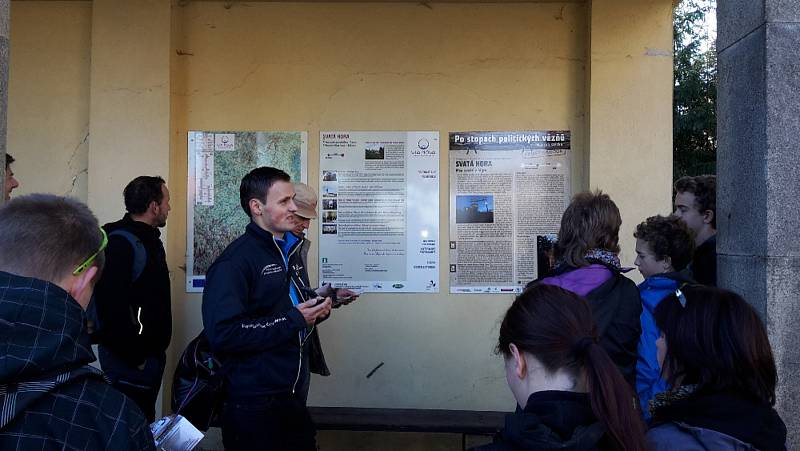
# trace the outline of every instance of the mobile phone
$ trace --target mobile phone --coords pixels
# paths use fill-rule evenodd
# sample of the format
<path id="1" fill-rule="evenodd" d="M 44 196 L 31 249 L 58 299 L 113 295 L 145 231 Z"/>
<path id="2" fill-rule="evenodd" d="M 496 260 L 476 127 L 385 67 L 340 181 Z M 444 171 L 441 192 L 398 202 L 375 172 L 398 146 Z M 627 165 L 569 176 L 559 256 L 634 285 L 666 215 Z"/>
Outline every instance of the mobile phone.
<path id="1" fill-rule="evenodd" d="M 319 297 L 321 298 L 315 302 L 314 306 L 318 306 L 325 301 L 325 297 L 320 297 L 314 289 L 307 287 L 302 287 L 301 290 L 308 301 L 309 300 Z M 335 291 L 331 299 L 335 302 Z"/>

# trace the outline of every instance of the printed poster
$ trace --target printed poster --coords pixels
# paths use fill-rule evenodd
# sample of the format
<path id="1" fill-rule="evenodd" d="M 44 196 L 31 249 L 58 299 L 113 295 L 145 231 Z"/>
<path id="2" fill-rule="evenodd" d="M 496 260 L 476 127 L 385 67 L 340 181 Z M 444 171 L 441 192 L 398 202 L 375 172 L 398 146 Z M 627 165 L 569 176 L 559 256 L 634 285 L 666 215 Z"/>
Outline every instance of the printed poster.
<path id="1" fill-rule="evenodd" d="M 320 223 L 320 284 L 330 283 L 335 287 L 346 287 L 371 292 L 439 292 L 439 132 L 410 132 L 398 131 L 376 132 L 331 131 L 320 133 L 320 192 L 321 196 Z"/>
<path id="2" fill-rule="evenodd" d="M 553 246 L 563 212 L 570 201 L 570 131 L 519 131 L 497 132 L 470 131 L 449 133 L 450 227 L 449 256 L 450 293 L 521 293 L 527 283 L 548 271 L 553 265 Z"/>

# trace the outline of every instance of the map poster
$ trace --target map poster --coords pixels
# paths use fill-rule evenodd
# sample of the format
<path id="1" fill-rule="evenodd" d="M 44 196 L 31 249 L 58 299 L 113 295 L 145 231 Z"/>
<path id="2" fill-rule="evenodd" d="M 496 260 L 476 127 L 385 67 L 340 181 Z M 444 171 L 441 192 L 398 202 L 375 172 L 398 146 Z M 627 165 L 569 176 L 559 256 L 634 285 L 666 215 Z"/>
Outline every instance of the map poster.
<path id="1" fill-rule="evenodd" d="M 570 200 L 570 131 L 449 132 L 449 159 L 450 203 L 449 280 L 451 293 L 521 293 L 528 282 L 549 271 L 553 264 L 553 246 L 562 215 Z"/>
<path id="2" fill-rule="evenodd" d="M 294 181 L 306 181 L 307 132 L 225 131 L 189 131 L 188 136 L 187 241 L 186 272 L 186 292 L 202 292 L 205 282 L 205 275 L 211 264 L 232 241 L 243 233 L 250 219 L 240 206 L 239 189 L 241 179 L 252 169 L 262 166 L 272 166 L 286 171 Z"/>
<path id="3" fill-rule="evenodd" d="M 372 292 L 438 292 L 439 266 L 439 132 L 372 132 L 332 131 L 320 133 L 320 191 L 321 195 L 320 230 L 320 284 L 332 283 L 334 287 L 345 287 Z"/>

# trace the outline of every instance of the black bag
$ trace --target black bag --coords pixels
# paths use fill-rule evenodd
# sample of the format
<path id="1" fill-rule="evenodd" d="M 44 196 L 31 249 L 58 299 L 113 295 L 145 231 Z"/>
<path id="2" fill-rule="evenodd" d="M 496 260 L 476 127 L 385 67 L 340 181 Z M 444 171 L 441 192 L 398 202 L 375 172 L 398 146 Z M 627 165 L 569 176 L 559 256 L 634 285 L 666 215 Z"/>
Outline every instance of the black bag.
<path id="1" fill-rule="evenodd" d="M 182 415 L 201 431 L 207 431 L 210 426 L 219 426 L 223 395 L 222 390 L 222 368 L 219 362 L 211 353 L 209 343 L 202 331 L 198 336 L 188 344 L 181 357 L 174 374 L 173 380 L 171 406 L 174 413 Z"/>

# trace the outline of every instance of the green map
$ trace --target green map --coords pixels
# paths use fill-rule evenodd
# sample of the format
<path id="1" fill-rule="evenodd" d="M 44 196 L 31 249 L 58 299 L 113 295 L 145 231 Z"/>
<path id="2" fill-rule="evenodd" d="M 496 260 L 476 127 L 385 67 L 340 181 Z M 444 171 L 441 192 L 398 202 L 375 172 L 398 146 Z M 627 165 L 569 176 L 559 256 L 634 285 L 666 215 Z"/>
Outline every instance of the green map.
<path id="1" fill-rule="evenodd" d="M 262 166 L 272 166 L 286 171 L 294 181 L 303 181 L 307 141 L 305 132 L 247 132 L 225 131 L 208 132 L 192 131 L 189 135 L 189 206 L 187 218 L 187 291 L 202 291 L 206 272 L 212 263 L 230 243 L 244 232 L 249 219 L 240 204 L 239 189 L 241 179 L 252 169 Z"/>

